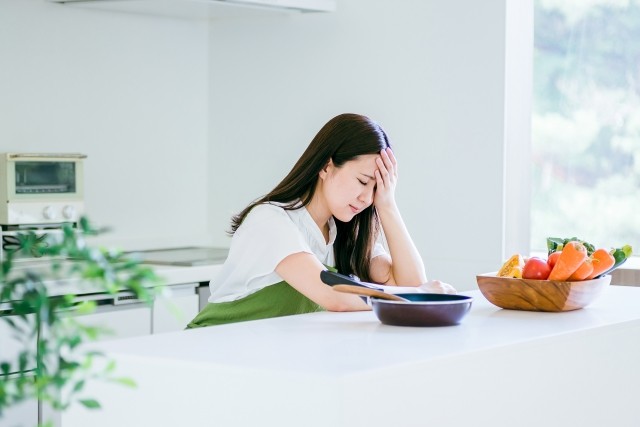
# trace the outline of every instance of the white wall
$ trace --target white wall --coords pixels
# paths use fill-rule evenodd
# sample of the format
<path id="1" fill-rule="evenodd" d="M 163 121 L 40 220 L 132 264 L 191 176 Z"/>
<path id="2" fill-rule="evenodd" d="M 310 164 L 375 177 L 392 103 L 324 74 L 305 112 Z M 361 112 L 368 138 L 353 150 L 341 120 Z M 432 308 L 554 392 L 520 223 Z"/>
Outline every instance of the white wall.
<path id="1" fill-rule="evenodd" d="M 88 154 L 85 169 L 86 206 L 90 218 L 103 225 L 112 226 L 114 231 L 103 238 L 105 242 L 126 247 L 171 244 L 201 236 L 206 228 L 207 190 L 206 165 L 208 116 L 208 74 L 207 23 L 91 10 L 39 0 L 0 0 L 0 151 L 82 152 Z"/>
<path id="2" fill-rule="evenodd" d="M 211 121 L 210 132 L 211 230 L 219 244 L 229 244 L 222 231 L 228 228 L 230 215 L 244 207 L 249 201 L 270 190 L 286 173 L 322 125 L 334 115 L 345 112 L 363 113 L 378 121 L 390 136 L 401 166 L 397 200 L 425 262 L 429 276 L 448 281 L 461 290 L 475 288 L 475 274 L 498 269 L 502 258 L 505 47 L 505 0 L 476 1 L 472 0 L 431 1 L 415 0 L 339 0 L 337 13 L 266 17 L 213 23 L 210 33 L 210 99 Z"/>
<path id="3" fill-rule="evenodd" d="M 229 216 L 273 187 L 286 173 L 321 126 L 334 115 L 344 112 L 360 112 L 377 120 L 391 136 L 401 167 L 398 202 L 431 275 L 446 280 L 460 289 L 475 288 L 474 274 L 497 269 L 504 253 L 503 222 L 509 211 L 503 209 L 505 140 L 505 97 L 505 17 L 507 0 L 396 1 L 384 0 L 338 0 L 338 12 L 327 14 L 263 14 L 205 22 L 90 10 L 38 0 L 0 0 L 0 151 L 79 151 L 89 154 L 86 166 L 87 208 L 92 219 L 115 228 L 104 240 L 133 248 L 207 241 L 228 246 Z"/>

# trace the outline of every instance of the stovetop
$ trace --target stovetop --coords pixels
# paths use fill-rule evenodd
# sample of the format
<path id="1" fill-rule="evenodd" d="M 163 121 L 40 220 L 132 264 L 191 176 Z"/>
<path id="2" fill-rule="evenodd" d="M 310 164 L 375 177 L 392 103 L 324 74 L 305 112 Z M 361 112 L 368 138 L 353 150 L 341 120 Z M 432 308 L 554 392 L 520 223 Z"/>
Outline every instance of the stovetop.
<path id="1" fill-rule="evenodd" d="M 135 257 L 148 264 L 183 266 L 190 266 L 205 265 L 220 264 L 224 262 L 228 254 L 228 248 L 210 247 L 182 247 L 178 248 L 172 248 L 149 250 L 131 252 Z"/>

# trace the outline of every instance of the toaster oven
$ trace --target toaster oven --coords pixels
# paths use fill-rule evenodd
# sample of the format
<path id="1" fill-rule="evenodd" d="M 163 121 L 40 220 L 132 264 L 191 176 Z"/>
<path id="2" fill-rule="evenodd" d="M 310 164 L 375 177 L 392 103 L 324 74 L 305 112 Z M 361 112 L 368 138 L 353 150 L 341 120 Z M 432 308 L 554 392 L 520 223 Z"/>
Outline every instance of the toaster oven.
<path id="1" fill-rule="evenodd" d="M 0 158 L 0 176 L 2 180 L 0 187 L 0 225 L 50 224 L 68 222 L 76 223 L 84 211 L 83 162 L 87 155 L 76 153 L 1 153 Z"/>

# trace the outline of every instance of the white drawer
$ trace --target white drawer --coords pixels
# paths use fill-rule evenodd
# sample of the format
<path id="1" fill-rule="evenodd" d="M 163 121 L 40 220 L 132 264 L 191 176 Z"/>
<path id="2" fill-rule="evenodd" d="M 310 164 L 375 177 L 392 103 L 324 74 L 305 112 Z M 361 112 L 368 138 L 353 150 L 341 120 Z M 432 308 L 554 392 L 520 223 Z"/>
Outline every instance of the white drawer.
<path id="1" fill-rule="evenodd" d="M 91 326 L 105 328 L 111 331 L 107 334 L 101 335 L 99 341 L 103 341 L 115 339 L 142 336 L 151 334 L 151 307 L 140 303 L 127 305 L 98 307 L 95 313 L 84 315 L 77 315 L 76 320 L 86 326 Z"/>

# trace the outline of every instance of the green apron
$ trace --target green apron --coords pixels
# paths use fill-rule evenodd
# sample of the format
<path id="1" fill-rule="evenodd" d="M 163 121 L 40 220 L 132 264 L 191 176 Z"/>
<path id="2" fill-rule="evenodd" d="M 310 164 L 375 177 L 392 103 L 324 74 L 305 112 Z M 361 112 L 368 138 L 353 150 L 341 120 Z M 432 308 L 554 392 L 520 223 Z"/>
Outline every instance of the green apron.
<path id="1" fill-rule="evenodd" d="M 187 329 L 261 319 L 323 311 L 322 307 L 306 297 L 284 281 L 263 288 L 252 294 L 238 300 L 219 303 L 208 303 L 202 311 L 187 325 Z"/>

